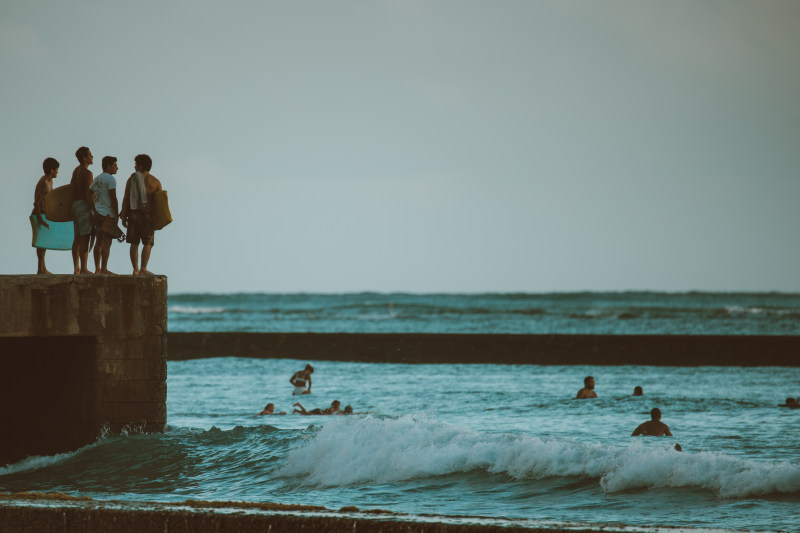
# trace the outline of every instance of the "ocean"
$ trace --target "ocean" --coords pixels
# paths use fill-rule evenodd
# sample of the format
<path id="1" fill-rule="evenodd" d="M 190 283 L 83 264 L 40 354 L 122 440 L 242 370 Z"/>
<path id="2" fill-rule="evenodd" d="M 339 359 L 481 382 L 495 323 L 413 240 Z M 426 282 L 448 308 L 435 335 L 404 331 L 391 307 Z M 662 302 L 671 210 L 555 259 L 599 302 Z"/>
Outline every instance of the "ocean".
<path id="1" fill-rule="evenodd" d="M 163 434 L 142 434 L 133 428 L 125 435 L 104 437 L 78 451 L 51 457 L 34 457 L 0 468 L 0 491 L 55 491 L 97 499 L 139 502 L 180 502 L 187 500 L 270 502 L 386 510 L 416 516 L 456 517 L 466 523 L 499 517 L 530 525 L 583 524 L 617 526 L 711 528 L 740 531 L 800 531 L 800 411 L 779 407 L 788 396 L 800 397 L 800 367 L 709 367 L 378 364 L 316 361 L 311 395 L 292 397 L 288 378 L 307 361 L 229 357 L 168 362 L 168 430 Z M 683 334 L 748 335 L 800 335 L 800 294 L 715 294 L 601 293 L 534 295 L 420 295 L 367 293 L 343 295 L 169 295 L 170 331 L 236 331 Z M 634 427 L 648 419 L 651 408 L 659 407 L 674 437 L 652 438 L 630 437 Z M 298 398 L 305 408 L 326 407 L 335 399 L 360 413 L 352 416 L 304 416 L 291 413 Z M 595 376 L 598 399 L 574 400 L 587 375 Z M 289 415 L 258 416 L 268 401 Z M 635 385 L 643 386 L 644 396 L 632 396 Z"/>
<path id="2" fill-rule="evenodd" d="M 579 293 L 525 294 L 422 294 L 382 293 L 332 294 L 181 294 L 169 296 L 169 331 L 309 332 L 386 333 L 494 333 L 517 334 L 631 334 L 742 335 L 800 335 L 800 294 L 764 293 L 665 293 L 643 292 L 603 293 Z"/>

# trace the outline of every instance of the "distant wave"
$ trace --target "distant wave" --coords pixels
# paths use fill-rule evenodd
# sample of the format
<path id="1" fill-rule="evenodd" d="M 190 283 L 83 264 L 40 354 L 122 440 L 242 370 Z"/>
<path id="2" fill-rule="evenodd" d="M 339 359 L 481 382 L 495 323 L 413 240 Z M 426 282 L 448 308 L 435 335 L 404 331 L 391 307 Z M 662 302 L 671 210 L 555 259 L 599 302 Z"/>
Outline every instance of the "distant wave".
<path id="1" fill-rule="evenodd" d="M 581 477 L 596 478 L 605 492 L 617 492 L 639 488 L 660 487 L 680 488 L 689 487 L 709 490 L 723 497 L 741 497 L 779 493 L 800 493 L 800 466 L 786 463 L 761 463 L 718 454 L 678 452 L 673 449 L 671 441 L 634 441 L 627 448 L 552 439 L 547 441 L 534 436 L 486 434 L 465 428 L 410 416 L 397 419 L 346 419 L 333 421 L 320 430 L 306 446 L 289 452 L 285 465 L 279 471 L 280 475 L 302 480 L 302 484 L 323 487 L 345 486 L 373 482 L 382 483 L 480 470 L 490 473 L 502 473 L 516 479 L 540 479 L 554 477 Z"/>
<path id="2" fill-rule="evenodd" d="M 217 314 L 225 312 L 225 308 L 221 307 L 197 307 L 176 305 L 168 307 L 168 312 L 178 314 L 190 314 L 194 315 L 203 314 Z"/>

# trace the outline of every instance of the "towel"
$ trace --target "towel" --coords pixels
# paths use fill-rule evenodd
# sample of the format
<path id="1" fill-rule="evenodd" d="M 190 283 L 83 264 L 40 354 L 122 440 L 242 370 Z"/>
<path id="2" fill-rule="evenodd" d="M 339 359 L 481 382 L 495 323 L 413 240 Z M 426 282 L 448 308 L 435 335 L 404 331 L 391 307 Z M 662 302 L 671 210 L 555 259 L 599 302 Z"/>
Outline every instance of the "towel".
<path id="1" fill-rule="evenodd" d="M 130 209 L 133 210 L 143 209 L 147 204 L 146 192 L 143 175 L 139 172 L 135 172 L 130 178 L 132 181 L 130 189 Z"/>

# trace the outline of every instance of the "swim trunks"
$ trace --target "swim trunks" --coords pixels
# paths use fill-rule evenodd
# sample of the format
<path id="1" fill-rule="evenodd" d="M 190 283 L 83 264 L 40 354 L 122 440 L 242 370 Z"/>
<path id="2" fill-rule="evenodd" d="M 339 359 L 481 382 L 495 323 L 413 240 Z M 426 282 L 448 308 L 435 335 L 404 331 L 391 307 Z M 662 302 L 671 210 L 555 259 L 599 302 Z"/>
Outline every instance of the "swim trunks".
<path id="1" fill-rule="evenodd" d="M 128 223 L 126 241 L 131 244 L 138 245 L 140 241 L 142 245 L 154 246 L 154 232 L 152 222 L 152 217 L 144 210 L 131 210 L 128 215 Z"/>
<path id="2" fill-rule="evenodd" d="M 74 232 L 76 236 L 82 236 L 91 235 L 93 227 L 92 222 L 92 213 L 88 201 L 84 200 L 77 200 L 72 203 L 71 209 L 71 213 L 73 221 Z"/>

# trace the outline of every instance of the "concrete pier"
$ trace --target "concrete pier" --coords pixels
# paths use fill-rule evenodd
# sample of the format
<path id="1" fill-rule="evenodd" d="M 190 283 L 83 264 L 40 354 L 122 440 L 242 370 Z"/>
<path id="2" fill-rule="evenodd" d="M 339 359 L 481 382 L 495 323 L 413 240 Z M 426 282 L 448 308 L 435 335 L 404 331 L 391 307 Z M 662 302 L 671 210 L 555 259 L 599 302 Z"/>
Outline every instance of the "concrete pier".
<path id="1" fill-rule="evenodd" d="M 118 432 L 124 428 L 154 432 L 163 431 L 166 421 L 166 383 L 167 277 L 122 276 L 20 275 L 0 277 L 0 406 L 0 426 L 4 429 L 0 443 L 0 466 L 33 455 L 48 455 L 73 450 L 92 442 L 104 431 Z"/>
<path id="2" fill-rule="evenodd" d="M 424 334 L 402 333 L 373 334 L 333 333 L 291 333 L 173 332 L 169 334 L 170 359 L 175 360 L 208 357 L 246 357 L 391 363 L 582 365 L 719 366 L 800 366 L 800 336 L 613 335 L 533 335 L 511 334 Z"/>

